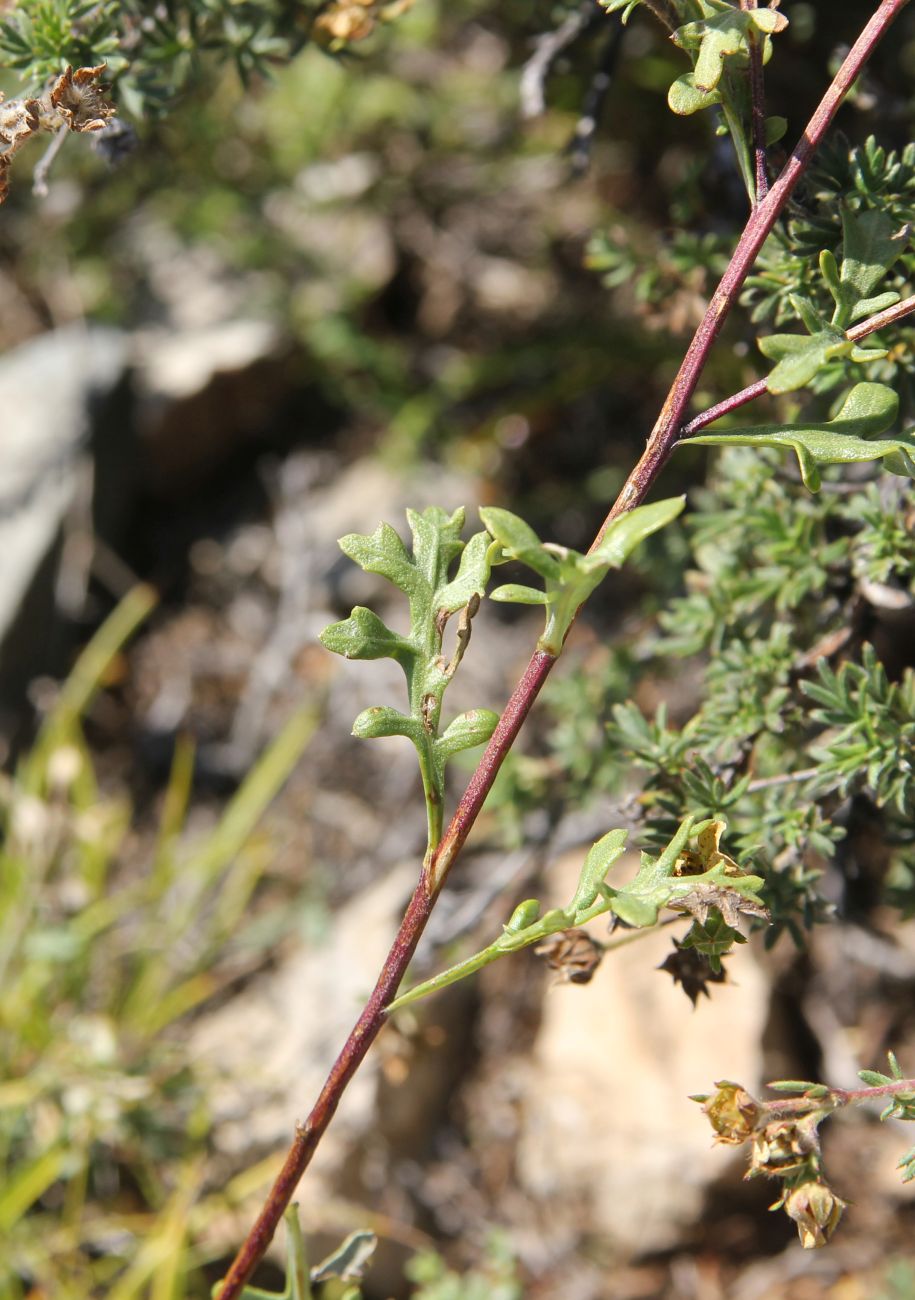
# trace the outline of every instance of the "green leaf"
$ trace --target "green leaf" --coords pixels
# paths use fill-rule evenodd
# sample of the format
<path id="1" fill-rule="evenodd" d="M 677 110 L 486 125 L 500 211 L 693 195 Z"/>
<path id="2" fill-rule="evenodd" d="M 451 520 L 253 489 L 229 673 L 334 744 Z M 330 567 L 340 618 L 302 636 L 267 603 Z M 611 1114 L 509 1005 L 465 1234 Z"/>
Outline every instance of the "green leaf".
<path id="1" fill-rule="evenodd" d="M 746 53 L 746 34 L 748 25 L 746 15 L 740 11 L 730 10 L 681 27 L 674 33 L 673 40 L 679 46 L 696 51 L 694 70 L 695 84 L 700 91 L 711 91 L 717 86 L 722 74 L 724 59 L 742 51 Z"/>
<path id="2" fill-rule="evenodd" d="M 820 466 L 882 459 L 887 469 L 894 473 L 915 477 L 915 437 L 909 434 L 883 439 L 876 437 L 896 421 L 898 398 L 892 389 L 880 384 L 862 382 L 849 391 L 836 417 L 829 422 L 791 425 L 775 424 L 695 436 L 688 441 L 710 445 L 738 445 L 788 447 L 796 454 L 804 483 L 810 491 L 818 491 L 820 484 Z"/>
<path id="3" fill-rule="evenodd" d="M 421 513 L 408 509 L 406 513 L 413 538 L 413 562 L 426 579 L 431 590 L 435 590 L 446 581 L 448 567 L 462 549 L 460 535 L 466 517 L 463 508 L 459 508 L 449 515 L 439 507 L 431 506 Z"/>
<path id="4" fill-rule="evenodd" d="M 870 298 L 861 299 L 854 308 L 851 318 L 852 322 L 875 315 L 896 304 L 900 299 L 900 293 L 890 290 Z"/>
<path id="5" fill-rule="evenodd" d="M 411 642 L 389 629 L 378 616 L 366 608 L 356 606 L 348 619 L 328 626 L 320 635 L 321 642 L 329 650 L 350 659 L 374 659 L 389 657 L 403 663 L 416 656 L 416 650 Z"/>
<path id="6" fill-rule="evenodd" d="M 393 736 L 405 736 L 417 744 L 421 740 L 422 724 L 393 708 L 385 706 L 374 706 L 363 710 L 354 721 L 351 734 L 360 738 L 377 738 Z"/>
<path id="7" fill-rule="evenodd" d="M 884 1086 L 893 1082 L 892 1078 L 879 1072 L 870 1070 L 862 1070 L 858 1072 L 860 1080 L 869 1086 L 874 1087 L 879 1087 Z"/>
<path id="8" fill-rule="evenodd" d="M 520 560 L 545 579 L 545 592 L 522 586 L 513 585 L 497 588 L 492 599 L 527 604 L 545 604 L 547 612 L 546 628 L 537 646 L 542 650 L 558 656 L 577 611 L 611 568 L 618 568 L 640 542 L 676 517 L 684 508 L 685 498 L 680 497 L 636 508 L 612 522 L 599 546 L 590 555 L 583 555 L 569 548 L 541 542 L 527 524 L 509 512 L 495 508 L 485 508 L 480 512 L 484 522 L 507 556 Z"/>
<path id="9" fill-rule="evenodd" d="M 519 933 L 535 923 L 539 917 L 541 904 L 537 899 L 527 899 L 517 906 L 508 922 L 503 928 L 505 932 L 514 935 Z"/>
<path id="10" fill-rule="evenodd" d="M 490 593 L 490 599 L 501 603 L 515 603 L 531 605 L 544 605 L 549 602 L 545 591 L 517 584 L 509 584 L 498 587 Z"/>
<path id="11" fill-rule="evenodd" d="M 694 74 L 690 72 L 680 76 L 670 86 L 667 99 L 669 108 L 677 115 L 686 116 L 717 104 L 721 102 L 721 94 L 716 90 L 701 90 L 696 86 Z"/>
<path id="12" fill-rule="evenodd" d="M 483 597 L 491 569 L 489 557 L 490 538 L 487 532 L 480 532 L 473 535 L 464 548 L 455 578 L 436 591 L 434 601 L 436 611 L 444 611 L 450 614 L 466 606 L 473 596 Z"/>
<path id="13" fill-rule="evenodd" d="M 775 9 L 760 7 L 749 12 L 749 16 L 752 23 L 761 32 L 768 35 L 783 31 L 788 25 L 788 19 Z"/>
<path id="14" fill-rule="evenodd" d="M 823 1086 L 810 1081 L 792 1080 L 780 1080 L 771 1082 L 766 1085 L 769 1089 L 777 1091 L 805 1093 Z"/>
<path id="15" fill-rule="evenodd" d="M 886 273 L 905 249 L 909 240 L 909 226 L 901 223 L 885 211 L 874 209 L 856 210 L 843 206 L 842 216 L 843 230 L 843 253 L 836 309 L 835 324 L 846 325 L 852 320 L 861 301 L 870 298 Z"/>
<path id="16" fill-rule="evenodd" d="M 439 759 L 444 760 L 456 753 L 486 743 L 490 738 L 499 720 L 499 715 L 490 709 L 478 708 L 463 713 L 454 718 L 445 731 L 435 742 L 435 753 Z"/>
<path id="17" fill-rule="evenodd" d="M 423 580 L 397 532 L 388 523 L 381 523 L 372 535 L 349 534 L 339 539 L 339 546 L 345 554 L 367 572 L 377 573 L 387 578 L 409 597 Z"/>
<path id="18" fill-rule="evenodd" d="M 633 11 L 637 8 L 642 0 L 599 0 L 600 5 L 610 14 L 622 11 L 621 21 L 626 24 Z"/>
<path id="19" fill-rule="evenodd" d="M 809 383 L 829 360 L 844 355 L 850 355 L 854 346 L 841 331 L 827 326 L 812 335 L 770 335 L 758 340 L 758 345 L 763 354 L 777 363 L 766 379 L 767 388 L 774 394 L 782 394 L 793 391 Z"/>
<path id="20" fill-rule="evenodd" d="M 632 882 L 613 896 L 610 909 L 625 923 L 633 927 L 642 928 L 655 924 L 660 908 L 665 905 L 671 894 L 669 880 L 673 873 L 677 859 L 687 844 L 694 820 L 689 816 L 682 824 L 662 854 L 657 859 L 643 853 L 639 871 Z"/>
<path id="21" fill-rule="evenodd" d="M 372 1231 L 360 1230 L 349 1235 L 338 1248 L 311 1270 L 311 1282 L 316 1284 L 325 1282 L 333 1278 L 338 1278 L 345 1282 L 361 1279 L 377 1245 L 378 1238 Z"/>
<path id="22" fill-rule="evenodd" d="M 597 899 L 600 886 L 604 881 L 609 870 L 624 852 L 628 835 L 628 831 L 616 829 L 607 833 L 590 848 L 581 871 L 577 889 L 569 909 L 578 912 L 589 908 Z"/>
<path id="23" fill-rule="evenodd" d="M 725 60 L 739 54 L 746 57 L 749 51 L 749 32 L 752 25 L 764 39 L 788 26 L 785 17 L 774 10 L 763 8 L 749 11 L 737 9 L 721 0 L 699 0 L 703 19 L 682 25 L 673 35 L 674 43 L 694 53 L 695 57 L 694 71 L 695 85 L 699 91 L 710 91 L 716 88 L 722 76 Z"/>
<path id="24" fill-rule="evenodd" d="M 600 544 L 589 558 L 592 562 L 596 561 L 613 568 L 620 568 L 635 548 L 650 535 L 664 527 L 680 515 L 685 506 L 686 496 L 678 496 L 647 505 L 639 506 L 613 521 Z"/>
<path id="25" fill-rule="evenodd" d="M 507 510 L 496 507 L 484 507 L 479 510 L 481 519 L 491 535 L 500 545 L 506 557 L 522 562 L 545 579 L 559 577 L 559 567 L 557 561 L 544 550 L 544 546 L 534 531 L 526 522 Z"/>
<path id="26" fill-rule="evenodd" d="M 765 144 L 769 146 L 778 142 L 784 137 L 787 131 L 788 123 L 786 118 L 778 115 L 773 115 L 766 118 L 765 123 Z"/>

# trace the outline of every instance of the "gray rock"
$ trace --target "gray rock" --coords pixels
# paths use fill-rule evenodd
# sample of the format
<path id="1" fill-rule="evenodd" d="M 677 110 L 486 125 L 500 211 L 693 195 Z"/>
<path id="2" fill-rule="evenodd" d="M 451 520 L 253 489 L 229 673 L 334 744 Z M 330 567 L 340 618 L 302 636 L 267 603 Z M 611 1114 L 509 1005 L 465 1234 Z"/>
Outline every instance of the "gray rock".
<path id="1" fill-rule="evenodd" d="M 0 550 L 4 575 L 0 588 L 0 710 L 12 708 L 29 678 L 49 668 L 53 659 L 55 591 L 61 538 L 65 520 L 89 479 L 91 496 L 91 459 L 97 447 L 92 428 L 110 433 L 113 428 L 99 409 L 112 399 L 125 373 L 126 342 L 121 332 L 103 328 L 71 326 L 34 339 L 0 359 L 0 393 L 3 405 L 3 430 L 0 442 Z M 122 444 L 114 460 L 122 465 L 129 454 Z"/>

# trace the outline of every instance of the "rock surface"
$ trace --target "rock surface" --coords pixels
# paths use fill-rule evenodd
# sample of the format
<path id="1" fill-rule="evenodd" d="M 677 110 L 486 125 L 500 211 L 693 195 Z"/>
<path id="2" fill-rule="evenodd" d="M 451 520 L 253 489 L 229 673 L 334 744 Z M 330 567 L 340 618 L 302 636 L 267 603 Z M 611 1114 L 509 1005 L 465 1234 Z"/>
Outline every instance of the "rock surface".
<path id="1" fill-rule="evenodd" d="M 541 1026 L 521 1088 L 520 1179 L 529 1194 L 550 1204 L 560 1222 L 564 1206 L 573 1206 L 577 1229 L 603 1234 L 623 1259 L 674 1247 L 696 1219 L 706 1188 L 726 1171 L 728 1154 L 713 1146 L 711 1130 L 689 1095 L 709 1091 L 717 1078 L 737 1079 L 752 1090 L 758 1086 L 762 1067 L 762 1035 L 768 1015 L 768 981 L 746 947 L 730 958 L 731 980 L 691 1010 L 682 990 L 657 968 L 671 947 L 670 931 L 660 931 L 606 957 L 588 986 L 558 985 L 546 993 Z M 573 894 L 582 855 L 570 853 L 551 874 L 556 882 L 552 906 Z M 606 922 L 601 920 L 591 924 L 596 938 L 606 939 Z"/>
<path id="2" fill-rule="evenodd" d="M 54 590 L 57 577 L 55 559 L 65 519 L 76 502 L 92 451 L 92 422 L 101 398 L 110 397 L 123 376 L 126 358 L 126 336 L 114 330 L 72 326 L 34 339 L 0 359 L 0 392 L 3 396 L 3 427 L 0 478 L 0 553 L 3 557 L 3 580 L 0 592 L 0 707 L 11 707 L 30 677 L 50 666 L 48 659 L 54 639 Z"/>

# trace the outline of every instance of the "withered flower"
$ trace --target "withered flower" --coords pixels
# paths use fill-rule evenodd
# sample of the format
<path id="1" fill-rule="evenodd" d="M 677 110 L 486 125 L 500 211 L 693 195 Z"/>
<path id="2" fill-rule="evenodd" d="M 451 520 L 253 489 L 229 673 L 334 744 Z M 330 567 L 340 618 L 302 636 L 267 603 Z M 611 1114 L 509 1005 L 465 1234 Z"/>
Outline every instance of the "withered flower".
<path id="1" fill-rule="evenodd" d="M 816 1128 L 822 1118 L 822 1114 L 813 1113 L 799 1118 L 795 1117 L 775 1120 L 760 1128 L 754 1136 L 750 1167 L 746 1177 L 751 1178 L 760 1174 L 780 1176 L 799 1169 L 819 1157 L 819 1136 Z"/>
<path id="2" fill-rule="evenodd" d="M 800 1241 L 805 1250 L 825 1246 L 838 1225 L 847 1203 L 822 1182 L 817 1180 L 803 1183 L 787 1192 L 780 1203 L 784 1209 L 797 1225 Z"/>
<path id="3" fill-rule="evenodd" d="M 72 67 L 68 67 L 52 86 L 42 102 L 42 126 L 46 129 L 56 129 L 61 126 L 78 133 L 101 130 L 114 114 L 114 107 L 104 99 L 104 88 L 98 81 L 106 67 L 104 63 L 95 67 L 83 67 L 74 71 Z"/>
<path id="4" fill-rule="evenodd" d="M 716 1083 L 716 1093 L 705 1102 L 703 1110 L 715 1131 L 717 1141 L 725 1144 L 740 1145 L 753 1136 L 757 1122 L 764 1112 L 764 1108 L 739 1084 L 724 1080 Z"/>
<path id="5" fill-rule="evenodd" d="M 719 844 L 727 824 L 720 820 L 712 820 L 697 836 L 697 850 L 685 850 L 678 858 L 673 872 L 678 876 L 686 876 L 703 874 L 723 864 L 725 875 L 739 877 L 745 874 L 735 860 L 720 851 Z"/>
<path id="6" fill-rule="evenodd" d="M 675 910 L 683 910 L 693 915 L 700 924 L 704 925 L 712 908 L 717 910 L 730 928 L 737 929 L 740 913 L 753 917 L 768 920 L 770 915 L 766 908 L 752 898 L 748 898 L 737 890 L 714 884 L 700 882 L 691 892 L 675 900 L 670 906 Z"/>
<path id="7" fill-rule="evenodd" d="M 604 955 L 603 946 L 582 929 L 572 928 L 549 936 L 534 949 L 535 954 L 545 956 L 551 969 L 558 972 L 562 980 L 578 984 L 585 984 L 590 982 Z"/>
<path id="8" fill-rule="evenodd" d="M 710 997 L 708 985 L 712 983 L 721 984 L 727 982 L 727 973 L 722 965 L 717 971 L 713 969 L 706 955 L 691 947 L 685 948 L 675 940 L 673 949 L 658 969 L 671 975 L 675 983 L 679 983 L 695 1008 L 700 994 Z"/>

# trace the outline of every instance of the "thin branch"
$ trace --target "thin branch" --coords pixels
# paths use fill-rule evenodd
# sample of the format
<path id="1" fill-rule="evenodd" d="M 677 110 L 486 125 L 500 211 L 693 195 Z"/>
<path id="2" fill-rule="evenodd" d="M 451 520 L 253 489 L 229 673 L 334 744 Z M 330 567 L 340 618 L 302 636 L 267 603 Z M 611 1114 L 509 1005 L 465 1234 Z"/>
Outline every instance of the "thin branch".
<path id="1" fill-rule="evenodd" d="M 679 439 L 683 415 L 696 386 L 712 346 L 762 246 L 815 153 L 844 98 L 876 46 L 909 0 L 882 0 L 850 50 L 781 173 L 763 201 L 752 212 L 739 243 L 687 351 L 644 452 L 603 523 L 595 544 L 600 542 L 613 520 L 643 501 Z"/>
<path id="2" fill-rule="evenodd" d="M 48 177 L 54 161 L 70 131 L 69 125 L 62 125 L 58 129 L 41 159 L 34 168 L 32 190 L 33 194 L 41 199 L 48 196 Z"/>
<path id="3" fill-rule="evenodd" d="M 620 24 L 612 29 L 601 51 L 597 67 L 592 75 L 585 97 L 581 113 L 571 140 L 567 148 L 573 171 L 578 175 L 588 170 L 593 142 L 602 111 L 611 83 L 622 42 L 623 29 Z"/>
<path id="4" fill-rule="evenodd" d="M 915 1093 L 915 1078 L 894 1080 L 887 1084 L 848 1090 L 832 1086 L 819 1096 L 804 1096 L 763 1103 L 765 1107 L 764 1123 L 769 1123 L 773 1118 L 795 1115 L 803 1116 L 816 1111 L 833 1111 L 847 1105 L 859 1104 L 885 1097 L 894 1097 L 904 1093 Z"/>
<path id="5" fill-rule="evenodd" d="M 700 431 L 724 415 L 728 414 L 768 391 L 766 378 L 750 385 L 697 415 L 681 429 L 680 438 L 684 439 Z M 850 341 L 856 342 L 886 327 L 896 323 L 915 312 L 915 296 L 911 296 L 848 329 L 844 336 Z"/>
<path id="6" fill-rule="evenodd" d="M 749 33 L 749 81 L 751 108 L 751 128 L 754 156 L 755 186 L 755 207 L 763 200 L 768 192 L 768 176 L 765 131 L 765 98 L 761 35 L 753 26 Z M 741 8 L 746 11 L 756 10 L 759 0 L 740 0 Z"/>
<path id="7" fill-rule="evenodd" d="M 519 85 L 521 116 L 526 119 L 538 118 L 545 110 L 545 83 L 554 63 L 561 53 L 571 45 L 593 20 L 597 10 L 592 2 L 571 11 L 557 28 L 536 37 L 534 43 L 534 51 L 522 68 Z"/>
<path id="8" fill-rule="evenodd" d="M 857 341 L 898 321 L 915 312 L 915 296 L 911 296 L 858 324 L 845 331 L 848 340 Z"/>
<path id="9" fill-rule="evenodd" d="M 673 33 L 678 25 L 676 20 L 671 14 L 666 0 L 642 0 L 643 3 L 652 13 L 666 28 L 668 32 Z"/>
<path id="10" fill-rule="evenodd" d="M 219 1300 L 236 1300 L 268 1246 L 299 1181 L 337 1107 L 345 1089 L 385 1022 L 385 1007 L 395 995 L 448 872 L 465 841 L 501 765 L 556 660 L 554 656 L 536 650 L 510 700 L 428 868 L 424 868 L 375 988 L 333 1067 L 306 1122 L 297 1125 L 295 1137 L 282 1168 L 255 1223 L 228 1272 L 219 1293 Z M 833 81 L 787 165 L 769 195 L 752 214 L 732 260 L 687 353 L 644 454 L 630 476 L 596 538 L 595 547 L 612 521 L 644 500 L 677 441 L 682 415 L 694 390 L 712 344 L 762 244 L 811 159 L 843 97 L 878 42 L 908 0 L 882 0 Z"/>
<path id="11" fill-rule="evenodd" d="M 792 772 L 784 773 L 765 778 L 759 778 L 750 782 L 746 789 L 746 793 L 752 793 L 793 783 L 806 781 L 816 776 L 819 770 L 818 768 L 809 768 Z"/>
<path id="12" fill-rule="evenodd" d="M 768 388 L 766 378 L 752 384 L 700 413 L 681 429 L 680 438 L 685 439 L 701 430 L 718 419 L 728 414 L 767 392 Z"/>

